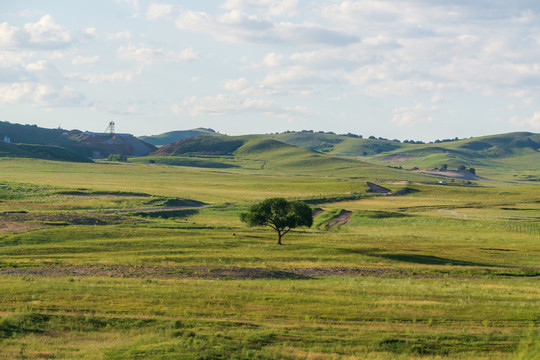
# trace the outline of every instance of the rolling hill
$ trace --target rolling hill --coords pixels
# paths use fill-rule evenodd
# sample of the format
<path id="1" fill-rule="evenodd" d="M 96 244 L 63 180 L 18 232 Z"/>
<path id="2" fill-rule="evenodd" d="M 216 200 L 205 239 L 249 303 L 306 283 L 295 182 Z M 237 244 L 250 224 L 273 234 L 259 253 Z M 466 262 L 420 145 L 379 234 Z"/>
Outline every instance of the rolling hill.
<path id="1" fill-rule="evenodd" d="M 374 155 L 402 148 L 406 145 L 400 142 L 381 139 L 371 138 L 365 139 L 353 134 L 340 135 L 332 133 L 317 132 L 309 131 L 303 131 L 301 132 L 289 132 L 277 134 L 261 135 L 262 136 L 278 140 L 285 143 L 297 146 L 308 148 L 317 151 L 335 155 L 360 156 L 365 156 Z"/>
<path id="2" fill-rule="evenodd" d="M 437 168 L 446 167 L 450 169 L 480 169 L 485 174 L 508 180 L 525 178 L 529 180 L 536 180 L 540 175 L 540 134 L 525 132 L 520 132 L 487 136 L 458 140 L 453 139 L 428 143 L 403 142 L 373 138 L 365 139 L 349 135 L 305 131 L 266 135 L 265 136 L 291 144 L 304 147 L 334 155 L 359 158 L 370 163 L 382 165 L 412 169 L 416 168 L 430 170 Z"/>
<path id="3" fill-rule="evenodd" d="M 524 132 L 503 134 L 430 144 L 409 144 L 405 147 L 389 152 L 370 157 L 368 161 L 383 165 L 400 166 L 409 168 L 413 167 L 428 169 L 447 167 L 452 169 L 467 168 L 481 169 L 482 173 L 508 180 L 512 178 L 520 178 L 528 173 L 540 175 L 540 134 L 536 134 Z"/>
<path id="4" fill-rule="evenodd" d="M 161 146 L 170 144 L 178 141 L 184 139 L 192 137 L 199 135 L 219 135 L 215 131 L 211 129 L 201 128 L 196 128 L 198 129 L 173 131 L 164 133 L 157 135 L 147 136 L 143 136 L 137 137 L 141 140 L 155 146 Z"/>
<path id="5" fill-rule="evenodd" d="M 45 145 L 13 144 L 0 141 L 0 157 L 10 157 L 31 158 L 35 158 L 58 161 L 81 162 L 92 162 L 89 158 L 60 147 L 56 146 Z"/>
<path id="6" fill-rule="evenodd" d="M 105 157 L 110 154 L 119 154 L 139 157 L 132 160 L 137 162 L 212 168 L 247 168 L 279 172 L 312 173 L 320 169 L 354 176 L 360 170 L 369 167 L 385 179 L 390 167 L 402 169 L 432 171 L 438 169 L 478 171 L 481 176 L 502 180 L 540 181 L 540 135 L 528 132 L 519 132 L 464 139 L 450 139 L 426 143 L 411 141 L 390 140 L 371 136 L 366 139 L 354 134 L 341 134 L 307 131 L 259 135 L 231 136 L 222 135 L 211 129 L 200 128 L 191 130 L 173 131 L 158 135 L 136 138 L 128 134 L 96 134 L 77 130 L 47 129 L 35 126 L 0 122 L 0 140 L 10 136 L 12 144 L 1 142 L 0 156 L 39 158 L 70 161 L 82 161 L 80 157 Z M 140 158 L 151 153 L 150 157 Z"/>
<path id="7" fill-rule="evenodd" d="M 157 149 L 156 147 L 132 136 L 128 134 L 116 135 L 118 134 L 100 134 L 85 132 L 78 130 L 50 129 L 39 127 L 35 125 L 24 125 L 5 122 L 0 122 L 0 141 L 6 137 L 10 138 L 11 143 L 21 144 L 44 145 L 64 148 L 71 152 L 87 158 L 94 157 L 105 157 L 111 154 L 119 154 L 131 156 L 143 156 Z M 48 151 L 36 151 L 32 157 L 39 157 L 40 152 L 44 154 L 44 158 L 48 158 L 53 155 L 47 155 Z"/>
<path id="8" fill-rule="evenodd" d="M 213 135 L 214 136 L 201 135 L 181 140 L 163 147 L 146 157 L 130 159 L 134 162 L 150 162 L 163 164 L 215 168 L 236 168 L 254 170 L 258 170 L 264 173 L 328 176 L 340 176 L 370 179 L 381 178 L 395 180 L 412 180 L 434 182 L 434 178 L 419 174 L 389 168 L 385 166 L 373 165 L 359 160 L 325 154 L 309 149 L 288 144 L 272 139 L 259 137 L 255 135 L 235 136 Z"/>

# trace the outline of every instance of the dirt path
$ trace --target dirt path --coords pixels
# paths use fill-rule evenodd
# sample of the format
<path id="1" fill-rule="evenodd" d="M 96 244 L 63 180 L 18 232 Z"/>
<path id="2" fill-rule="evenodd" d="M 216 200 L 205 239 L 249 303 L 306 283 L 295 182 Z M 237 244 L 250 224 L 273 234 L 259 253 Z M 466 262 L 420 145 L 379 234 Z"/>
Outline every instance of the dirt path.
<path id="1" fill-rule="evenodd" d="M 205 267 L 201 266 L 189 267 L 161 266 L 108 265 L 47 265 L 31 267 L 0 268 L 0 276 L 32 276 L 55 277 L 100 277 L 123 278 L 131 278 L 186 279 L 214 279 L 229 280 L 252 279 L 311 279 L 329 276 L 353 276 L 357 277 L 369 276 L 399 278 L 400 277 L 423 278 L 441 278 L 450 277 L 454 278 L 475 277 L 470 275 L 426 274 L 421 274 L 404 270 L 377 268 L 343 267 L 272 269 L 236 267 Z"/>
<path id="2" fill-rule="evenodd" d="M 351 218 L 354 212 L 346 210 L 341 210 L 339 214 L 330 221 L 327 226 L 327 229 L 337 226 L 345 225 L 351 222 Z"/>

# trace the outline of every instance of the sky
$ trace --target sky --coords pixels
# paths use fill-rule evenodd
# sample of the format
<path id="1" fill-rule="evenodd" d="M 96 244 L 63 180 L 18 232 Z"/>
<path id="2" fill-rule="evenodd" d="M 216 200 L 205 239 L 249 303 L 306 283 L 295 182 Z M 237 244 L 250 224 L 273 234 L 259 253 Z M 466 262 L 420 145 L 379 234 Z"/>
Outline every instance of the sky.
<path id="1" fill-rule="evenodd" d="M 307 130 L 355 134 L 393 139 L 433 141 L 437 139 L 462 138 L 518 131 L 540 132 L 540 1 L 536 0 L 320 0 L 257 0 L 183 1 L 105 0 L 82 1 L 62 0 L 0 0 L 0 121 L 102 132 L 114 120 L 118 132 L 145 135 L 204 127 L 231 135 Z"/>

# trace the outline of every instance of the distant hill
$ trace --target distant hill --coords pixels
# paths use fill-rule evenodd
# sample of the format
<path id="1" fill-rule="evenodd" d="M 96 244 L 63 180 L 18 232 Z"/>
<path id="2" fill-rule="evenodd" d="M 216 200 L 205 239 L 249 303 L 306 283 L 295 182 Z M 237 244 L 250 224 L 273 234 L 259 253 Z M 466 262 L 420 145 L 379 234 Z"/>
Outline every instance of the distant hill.
<path id="1" fill-rule="evenodd" d="M 540 135 L 526 132 L 510 133 L 444 142 L 416 145 L 418 144 L 410 144 L 393 151 L 371 157 L 368 161 L 386 164 L 390 163 L 423 168 L 439 168 L 445 164 L 450 168 L 469 167 L 505 167 L 509 169 L 517 169 L 521 168 L 540 169 Z"/>
<path id="2" fill-rule="evenodd" d="M 522 132 L 485 136 L 467 139 L 448 139 L 431 142 L 389 140 L 372 136 L 366 138 L 353 134 L 341 134 L 307 131 L 260 135 L 228 136 L 217 133 L 213 130 L 201 128 L 183 131 L 173 131 L 158 135 L 136 138 L 128 134 L 108 134 L 83 132 L 79 130 L 47 129 L 35 126 L 0 122 L 0 156 L 32 157 L 70 161 L 82 161 L 80 156 L 88 158 L 105 157 L 112 153 L 138 157 L 151 154 L 152 157 L 133 159 L 138 162 L 153 162 L 162 164 L 214 168 L 244 168 L 302 173 L 312 173 L 318 171 L 337 171 L 348 177 L 369 169 L 382 177 L 396 178 L 389 168 L 431 171 L 441 169 L 468 171 L 481 169 L 481 176 L 507 180 L 540 181 L 540 134 Z M 4 136 L 11 138 L 11 144 L 3 143 Z"/>
<path id="3" fill-rule="evenodd" d="M 221 167 L 234 167 L 274 173 L 314 174 L 320 176 L 340 174 L 344 176 L 375 179 L 379 178 L 399 180 L 405 179 L 430 181 L 428 177 L 419 174 L 391 169 L 385 166 L 372 165 L 358 160 L 328 155 L 308 149 L 284 143 L 276 140 L 253 135 L 239 136 L 209 135 L 200 135 L 195 137 L 184 139 L 162 147 L 148 157 L 140 158 L 133 161 L 142 162 L 147 159 L 157 163 L 170 164 L 176 163 L 183 166 L 194 166 L 214 168 Z M 211 161 L 206 166 L 204 161 Z"/>
<path id="4" fill-rule="evenodd" d="M 405 145 L 400 142 L 388 140 L 372 138 L 364 139 L 357 135 L 349 134 L 341 135 L 330 133 L 306 131 L 300 132 L 290 132 L 278 134 L 261 135 L 293 145 L 308 148 L 317 151 L 336 155 L 363 156 L 374 155 L 390 151 L 401 148 Z"/>
<path id="5" fill-rule="evenodd" d="M 59 161 L 80 162 L 92 162 L 89 158 L 57 146 L 43 145 L 13 144 L 0 141 L 0 157 L 11 157 L 32 158 L 36 158 Z"/>
<path id="6" fill-rule="evenodd" d="M 198 129 L 175 131 L 173 131 L 151 136 L 143 136 L 137 137 L 141 140 L 153 145 L 157 146 L 161 146 L 173 143 L 183 139 L 193 137 L 199 135 L 220 135 L 211 129 L 197 128 Z"/>
<path id="7" fill-rule="evenodd" d="M 263 135 L 292 145 L 301 146 L 333 155 L 345 156 L 359 158 L 370 163 L 395 167 L 427 169 L 431 170 L 435 168 L 448 167 L 449 169 L 480 168 L 484 171 L 489 170 L 498 176 L 505 176 L 504 172 L 523 172 L 527 170 L 533 173 L 540 173 L 540 135 L 528 132 L 519 132 L 487 136 L 460 140 L 456 139 L 438 140 L 432 143 L 426 143 L 411 141 L 403 142 L 372 137 L 365 139 L 352 134 L 339 135 L 330 133 L 307 131 Z M 512 176 L 522 176 L 517 173 Z M 538 174 L 532 177 L 538 178 Z"/>
<path id="8" fill-rule="evenodd" d="M 42 128 L 35 125 L 24 125 L 5 122 L 0 122 L 0 142 L 6 137 L 9 137 L 12 144 L 48 145 L 63 148 L 71 152 L 87 158 L 94 157 L 105 157 L 111 154 L 119 154 L 131 156 L 142 156 L 156 150 L 156 147 L 132 136 L 90 133 L 77 130 L 52 129 Z"/>
<path id="9" fill-rule="evenodd" d="M 202 155 L 231 155 L 237 149 L 244 144 L 244 137 L 231 137 L 222 135 L 208 136 L 197 135 L 197 136 L 183 139 L 164 146 L 151 154 L 152 155 L 189 155 L 193 154 Z"/>

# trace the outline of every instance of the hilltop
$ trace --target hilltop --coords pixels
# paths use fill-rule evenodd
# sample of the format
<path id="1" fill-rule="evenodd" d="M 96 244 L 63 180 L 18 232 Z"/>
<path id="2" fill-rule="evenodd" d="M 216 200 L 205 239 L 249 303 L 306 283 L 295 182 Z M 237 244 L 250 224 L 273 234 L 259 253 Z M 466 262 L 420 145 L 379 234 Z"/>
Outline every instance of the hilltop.
<path id="1" fill-rule="evenodd" d="M 31 145 L 45 145 L 64 149 L 70 153 L 73 153 L 86 158 L 106 157 L 110 154 L 117 154 L 133 156 L 143 156 L 157 149 L 152 145 L 140 140 L 129 134 L 114 134 L 83 132 L 79 130 L 49 129 L 36 126 L 37 125 L 27 125 L 15 124 L 7 122 L 0 122 L 0 141 L 5 144 L 2 140 L 8 137 L 12 144 L 18 144 L 19 148 L 22 144 Z M 56 156 L 60 159 L 74 157 L 67 154 L 49 155 L 60 150 L 53 150 L 42 147 L 41 150 L 32 152 L 33 156 L 23 152 L 15 150 L 15 147 L 5 147 L 4 156 L 33 157 L 48 159 Z M 65 160 L 68 161 L 77 161 L 75 160 Z"/>
<path id="2" fill-rule="evenodd" d="M 317 151 L 335 155 L 362 156 L 374 155 L 398 149 L 406 146 L 398 141 L 393 141 L 385 139 L 372 137 L 365 139 L 358 135 L 352 134 L 337 134 L 330 132 L 326 133 L 324 132 L 302 131 L 300 132 L 288 132 L 277 134 L 266 134 L 262 136 L 278 140 L 293 145 L 308 148 Z"/>
<path id="3" fill-rule="evenodd" d="M 164 133 L 158 135 L 146 136 L 141 136 L 137 138 L 155 146 L 161 146 L 170 144 L 178 141 L 184 139 L 192 137 L 199 135 L 219 135 L 213 129 L 203 128 L 196 128 L 198 129 L 186 130 L 172 131 Z"/>

